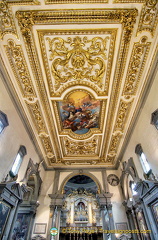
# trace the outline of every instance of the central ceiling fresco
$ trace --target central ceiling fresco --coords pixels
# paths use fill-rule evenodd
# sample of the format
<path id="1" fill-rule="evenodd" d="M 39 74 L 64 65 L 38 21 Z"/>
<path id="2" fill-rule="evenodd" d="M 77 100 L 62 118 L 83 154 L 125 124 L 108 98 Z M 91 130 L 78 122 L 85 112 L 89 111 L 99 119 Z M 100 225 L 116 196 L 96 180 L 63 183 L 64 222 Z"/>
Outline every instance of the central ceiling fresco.
<path id="1" fill-rule="evenodd" d="M 23 1 L 11 1 L 1 1 L 1 10 L 4 21 L 2 21 L 0 46 L 2 51 L 2 59 L 8 73 L 8 85 L 13 94 L 31 137 L 33 140 L 40 157 L 44 161 L 46 168 L 51 169 L 55 167 L 77 166 L 115 167 L 122 155 L 141 105 L 143 94 L 149 83 L 148 75 L 156 52 L 157 32 L 157 24 L 158 6 L 157 1 L 133 0 L 103 1 L 76 1 L 63 1 L 44 0 L 38 1 L 29 0 Z"/>
<path id="2" fill-rule="evenodd" d="M 99 128 L 99 122 L 100 104 L 100 100 L 96 101 L 92 100 L 91 99 L 90 95 L 82 91 L 74 91 L 76 92 L 70 94 L 68 99 L 64 102 L 65 103 L 61 102 L 58 103 L 59 107 L 60 115 L 62 123 L 62 128 L 65 129 L 71 129 L 74 133 L 79 134 L 84 134 L 88 132 L 91 128 Z"/>

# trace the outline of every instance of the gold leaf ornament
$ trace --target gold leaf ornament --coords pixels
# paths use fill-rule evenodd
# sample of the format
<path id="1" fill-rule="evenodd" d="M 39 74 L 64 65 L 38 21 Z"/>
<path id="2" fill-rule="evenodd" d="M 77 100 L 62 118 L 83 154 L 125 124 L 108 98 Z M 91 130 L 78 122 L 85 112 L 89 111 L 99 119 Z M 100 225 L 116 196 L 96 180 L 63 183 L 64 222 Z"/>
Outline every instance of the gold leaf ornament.
<path id="1" fill-rule="evenodd" d="M 105 73 L 105 62 L 103 61 L 107 59 L 106 53 L 108 48 L 106 48 L 108 37 L 104 39 L 100 37 L 95 37 L 90 40 L 86 37 L 82 38 L 78 36 L 76 37 L 69 37 L 65 40 L 59 37 L 51 39 L 48 37 L 46 38 L 49 44 L 49 51 L 51 52 L 49 60 L 52 61 L 51 68 L 52 74 L 55 80 L 55 86 L 56 90 L 59 89 L 60 85 L 68 81 L 76 80 L 80 81 L 81 80 L 88 80 L 95 83 L 100 87 L 102 86 L 102 80 Z"/>

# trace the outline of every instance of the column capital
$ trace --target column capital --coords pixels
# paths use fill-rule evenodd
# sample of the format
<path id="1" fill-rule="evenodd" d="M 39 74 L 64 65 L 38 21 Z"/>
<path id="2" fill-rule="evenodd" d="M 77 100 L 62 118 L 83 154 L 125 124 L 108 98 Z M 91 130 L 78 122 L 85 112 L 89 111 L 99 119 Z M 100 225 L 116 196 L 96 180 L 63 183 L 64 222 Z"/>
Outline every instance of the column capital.
<path id="1" fill-rule="evenodd" d="M 62 194 L 51 194 L 47 195 L 51 198 L 51 204 L 49 205 L 58 206 L 62 206 L 63 204 L 63 199 L 64 195 Z"/>

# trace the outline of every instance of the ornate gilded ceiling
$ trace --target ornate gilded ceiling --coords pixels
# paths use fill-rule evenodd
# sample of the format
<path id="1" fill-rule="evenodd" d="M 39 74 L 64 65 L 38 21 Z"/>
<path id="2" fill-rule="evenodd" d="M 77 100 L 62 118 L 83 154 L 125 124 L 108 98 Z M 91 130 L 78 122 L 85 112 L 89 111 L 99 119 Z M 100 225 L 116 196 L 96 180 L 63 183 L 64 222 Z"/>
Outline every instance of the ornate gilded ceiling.
<path id="1" fill-rule="evenodd" d="M 1 12 L 0 43 L 3 62 L 10 77 L 9 84 L 17 102 L 20 103 L 22 113 L 28 128 L 35 138 L 36 147 L 44 160 L 47 168 L 69 166 L 77 166 L 114 167 L 122 154 L 132 128 L 138 110 L 140 106 L 142 96 L 149 81 L 148 77 L 157 48 L 157 42 L 158 30 L 156 25 L 158 17 L 158 4 L 156 0 L 73 0 L 40 0 L 10 1 L 2 0 L 0 4 Z"/>

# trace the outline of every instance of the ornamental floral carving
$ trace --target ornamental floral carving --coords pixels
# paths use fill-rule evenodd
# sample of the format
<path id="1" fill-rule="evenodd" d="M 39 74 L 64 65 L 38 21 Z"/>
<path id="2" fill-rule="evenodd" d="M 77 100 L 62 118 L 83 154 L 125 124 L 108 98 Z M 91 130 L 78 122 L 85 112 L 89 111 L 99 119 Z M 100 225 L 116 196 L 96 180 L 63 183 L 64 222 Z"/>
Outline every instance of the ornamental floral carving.
<path id="1" fill-rule="evenodd" d="M 129 113 L 130 111 L 131 106 L 133 101 L 131 102 L 125 102 L 121 100 L 118 112 L 117 120 L 116 121 L 115 130 L 118 130 L 123 131 L 125 124 L 126 121 Z"/>
<path id="2" fill-rule="evenodd" d="M 66 41 L 62 37 L 58 37 L 51 39 L 47 37 L 49 44 L 49 50 L 51 53 L 49 58 L 52 63 L 51 68 L 52 74 L 55 80 L 55 89 L 57 90 L 60 86 L 62 84 L 70 80 L 89 80 L 93 82 L 99 86 L 97 87 L 102 87 L 102 80 L 105 73 L 106 66 L 105 65 L 105 61 L 103 61 L 107 59 L 107 45 L 108 37 L 103 38 L 101 37 L 95 37 L 91 39 L 84 37 L 77 36 L 75 37 L 68 37 Z"/>
<path id="3" fill-rule="evenodd" d="M 112 2 L 117 3 L 143 3 L 146 1 L 144 0 L 115 0 Z"/>
<path id="4" fill-rule="evenodd" d="M 12 68 L 17 80 L 22 93 L 24 97 L 35 97 L 36 95 L 34 90 L 29 72 L 27 66 L 22 50 L 22 48 L 20 45 L 16 45 L 14 41 L 12 40 L 8 40 L 8 45 L 5 46 L 8 57 Z"/>
<path id="5" fill-rule="evenodd" d="M 107 0 L 58 0 L 58 3 L 59 4 L 64 4 L 71 3 L 69 4 L 78 3 L 106 3 L 109 1 Z M 56 0 L 45 0 L 46 2 L 46 4 L 56 4 L 57 2 Z"/>
<path id="6" fill-rule="evenodd" d="M 108 155 L 107 156 L 106 162 L 111 163 L 109 162 L 113 163 L 115 159 L 115 155 L 112 156 Z"/>
<path id="7" fill-rule="evenodd" d="M 111 141 L 109 153 L 115 153 L 117 150 L 117 148 L 120 142 L 121 136 L 122 138 L 122 133 L 120 132 L 117 132 L 113 133 Z"/>
<path id="8" fill-rule="evenodd" d="M 35 13 L 31 11 L 27 11 L 23 12 L 18 11 L 17 13 L 16 11 L 16 16 L 19 22 L 19 25 L 21 29 L 21 31 L 27 43 L 30 43 L 31 41 L 31 29 L 34 24 L 34 15 Z"/>
<path id="9" fill-rule="evenodd" d="M 9 10 L 8 5 L 6 0 L 2 0 L 4 1 L 0 1 L 0 38 L 2 38 L 4 34 L 9 33 L 14 33 L 15 35 L 15 32 L 13 24 L 12 17 Z"/>
<path id="10" fill-rule="evenodd" d="M 54 156 L 51 142 L 49 136 L 47 136 L 43 134 L 44 135 L 40 135 L 42 143 L 48 158 L 51 160 L 49 161 L 54 161 L 55 160 Z"/>
<path id="11" fill-rule="evenodd" d="M 39 103 L 37 102 L 29 104 L 26 102 L 27 105 L 29 110 L 34 123 L 39 134 L 40 133 L 46 132 L 46 129 L 45 124 L 43 119 L 42 114 Z"/>
<path id="12" fill-rule="evenodd" d="M 142 37 L 139 43 L 135 43 L 133 49 L 132 54 L 129 65 L 127 75 L 123 92 L 123 95 L 134 95 L 136 92 L 138 86 L 139 80 L 141 76 L 144 66 L 146 62 L 148 52 L 149 52 L 151 42 L 147 42 L 147 37 L 145 36 L 143 37 Z"/>
<path id="13" fill-rule="evenodd" d="M 122 12 L 121 15 L 121 22 L 125 30 L 124 37 L 123 36 L 125 43 L 129 42 L 130 38 L 131 35 L 134 27 L 134 23 L 136 22 L 137 10 L 135 10 L 137 9 L 133 10 L 133 14 L 132 15 L 130 11 L 124 12 L 126 13 Z"/>
<path id="14" fill-rule="evenodd" d="M 65 139 L 65 143 L 66 153 L 68 155 L 96 155 L 97 141 L 97 139 L 93 138 L 92 140 L 88 141 L 81 141 L 76 143 L 76 141 L 72 141 L 68 139 Z"/>
<path id="15" fill-rule="evenodd" d="M 69 10 L 65 10 L 39 11 L 18 11 L 16 14 L 22 33 L 23 34 L 25 38 L 29 40 L 30 36 L 30 34 L 31 26 L 35 24 L 50 24 L 48 25 L 54 24 L 85 23 L 110 23 L 108 22 L 115 23 L 122 23 L 125 30 L 124 40 L 129 41 L 138 12 L 136 9 L 125 9 L 117 10 L 119 9 L 107 10 L 100 9 L 82 10 L 75 10 L 71 9 Z"/>
<path id="16" fill-rule="evenodd" d="M 149 31 L 152 35 L 153 37 L 156 26 L 158 18 L 158 1 L 156 0 L 145 0 L 145 3 L 142 9 L 140 20 L 138 28 L 138 32 L 147 31 Z"/>

